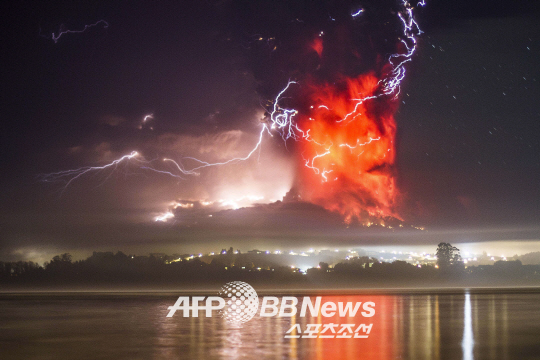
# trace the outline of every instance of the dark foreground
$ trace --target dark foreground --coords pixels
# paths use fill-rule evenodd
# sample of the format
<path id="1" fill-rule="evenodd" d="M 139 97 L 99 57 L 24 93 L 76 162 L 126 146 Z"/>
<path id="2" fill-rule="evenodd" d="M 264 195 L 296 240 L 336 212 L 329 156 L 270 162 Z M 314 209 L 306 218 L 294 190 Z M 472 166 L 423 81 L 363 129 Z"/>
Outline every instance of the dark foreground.
<path id="1" fill-rule="evenodd" d="M 381 291 L 359 294 L 324 294 L 321 302 L 375 302 L 376 315 L 368 319 L 358 314 L 354 317 L 262 317 L 258 315 L 240 327 L 231 325 L 214 313 L 214 317 L 206 318 L 201 310 L 199 317 L 184 318 L 179 311 L 171 318 L 166 318 L 168 306 L 172 306 L 179 295 L 192 296 L 197 294 L 176 292 L 160 293 L 22 293 L 0 294 L 0 359 L 285 359 L 540 359 L 540 290 L 536 289 L 412 291 Z M 367 338 L 284 338 L 286 332 L 296 323 L 304 330 L 308 324 L 362 324 L 374 324 Z"/>

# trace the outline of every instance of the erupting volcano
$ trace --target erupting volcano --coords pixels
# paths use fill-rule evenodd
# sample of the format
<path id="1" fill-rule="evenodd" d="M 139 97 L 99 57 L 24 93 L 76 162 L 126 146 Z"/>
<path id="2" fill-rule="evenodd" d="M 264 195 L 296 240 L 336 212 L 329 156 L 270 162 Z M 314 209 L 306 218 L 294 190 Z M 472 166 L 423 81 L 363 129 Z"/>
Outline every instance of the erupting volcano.
<path id="1" fill-rule="evenodd" d="M 422 33 L 414 19 L 411 3 L 402 0 L 397 11 L 386 13 L 389 18 L 380 15 L 368 15 L 376 13 L 375 7 L 354 12 L 344 17 L 342 23 L 333 18 L 323 26 L 326 30 L 308 31 L 290 41 L 290 50 L 274 61 L 274 68 L 281 69 L 285 66 L 292 79 L 275 99 L 270 117 L 272 129 L 279 131 L 285 140 L 296 140 L 293 148 L 298 161 L 297 177 L 295 187 L 302 199 L 321 206 L 328 210 L 340 213 L 348 224 L 354 220 L 367 225 L 375 222 L 384 225 L 386 220 L 403 220 L 397 209 L 402 197 L 397 187 L 396 172 L 396 125 L 394 114 L 397 109 L 401 83 L 405 76 L 405 64 L 411 61 L 417 47 L 417 36 Z M 402 27 L 396 38 L 396 28 L 391 26 L 397 22 Z M 266 76 L 267 83 L 273 81 Z"/>
<path id="2" fill-rule="evenodd" d="M 306 133 L 305 140 L 298 144 L 301 166 L 298 174 L 301 194 L 303 198 L 332 211 L 337 211 L 343 215 L 348 223 L 353 217 L 367 222 L 369 217 L 392 217 L 401 219 L 395 210 L 399 195 L 396 185 L 394 163 L 396 126 L 393 116 L 396 106 L 395 101 L 388 97 L 375 98 L 380 86 L 378 78 L 372 72 L 355 78 L 344 78 L 334 84 L 312 84 L 306 87 L 305 96 L 311 104 L 307 113 L 300 113 L 298 125 Z M 362 101 L 358 99 L 370 99 Z"/>
<path id="3" fill-rule="evenodd" d="M 273 99 L 266 104 L 267 115 L 261 123 L 257 141 L 245 155 L 229 158 L 218 157 L 211 160 L 188 156 L 178 158 L 166 157 L 160 160 L 146 160 L 140 151 L 134 151 L 103 166 L 90 166 L 43 175 L 42 181 L 63 181 L 67 186 L 87 174 L 112 172 L 118 169 L 120 163 L 132 163 L 147 171 L 183 180 L 188 176 L 199 176 L 203 170 L 244 162 L 255 157 L 265 139 L 277 135 L 287 143 L 288 157 L 297 159 L 295 188 L 302 199 L 342 215 L 346 223 L 356 221 L 368 225 L 375 221 L 383 225 L 388 219 L 403 220 L 397 209 L 401 198 L 396 179 L 396 124 L 393 116 L 397 108 L 401 83 L 405 76 L 405 64 L 411 61 L 417 47 L 417 36 L 422 33 L 413 17 L 413 10 L 425 2 L 420 2 L 414 6 L 406 0 L 387 2 L 374 1 L 362 8 L 355 4 L 343 5 L 330 2 L 317 10 L 304 9 L 305 18 L 295 6 L 282 3 L 279 11 L 260 12 L 261 19 L 246 18 L 245 32 L 250 34 L 247 48 L 252 59 L 252 73 L 258 84 L 257 92 L 262 98 Z M 154 218 L 158 221 L 165 221 L 173 216 L 171 211 Z M 268 37 L 252 32 L 262 24 Z M 198 149 L 198 155 L 207 153 L 203 148 L 214 148 L 206 145 Z M 284 170 L 275 168 L 275 174 L 282 175 Z M 219 203 L 229 203 L 228 201 L 213 199 Z"/>

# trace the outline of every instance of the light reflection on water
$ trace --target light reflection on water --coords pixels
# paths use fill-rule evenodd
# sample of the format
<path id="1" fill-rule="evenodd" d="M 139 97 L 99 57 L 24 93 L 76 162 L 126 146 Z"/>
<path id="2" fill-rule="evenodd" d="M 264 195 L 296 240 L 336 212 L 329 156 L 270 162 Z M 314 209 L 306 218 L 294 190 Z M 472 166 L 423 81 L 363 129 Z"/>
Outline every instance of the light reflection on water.
<path id="1" fill-rule="evenodd" d="M 285 318 L 256 316 L 242 326 L 234 326 L 218 317 L 206 318 L 202 310 L 198 317 L 183 318 L 180 310 L 171 318 L 166 317 L 168 307 L 174 303 L 178 294 L 134 295 L 89 294 L 55 295 L 0 295 L 0 358 L 78 359 L 91 358 L 210 359 L 482 359 L 525 359 L 540 356 L 540 291 L 475 292 L 457 291 L 452 293 L 430 293 L 323 296 L 322 302 L 375 302 L 376 315 L 371 318 L 363 318 L 359 313 L 354 317 L 293 317 Z M 309 324 L 374 324 L 368 339 L 284 338 L 285 332 L 297 323 L 303 329 Z"/>
<path id="2" fill-rule="evenodd" d="M 470 293 L 466 292 L 465 296 L 464 315 L 464 327 L 462 344 L 463 356 L 463 360 L 474 360 L 473 350 L 474 342 L 474 337 L 472 327 L 472 313 L 471 306 Z"/>

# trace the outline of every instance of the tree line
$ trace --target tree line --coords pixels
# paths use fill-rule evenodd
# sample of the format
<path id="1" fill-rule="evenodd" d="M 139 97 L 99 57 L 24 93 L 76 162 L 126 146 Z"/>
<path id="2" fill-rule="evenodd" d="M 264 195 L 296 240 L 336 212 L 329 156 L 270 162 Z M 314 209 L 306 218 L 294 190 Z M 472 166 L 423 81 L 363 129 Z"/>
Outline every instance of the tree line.
<path id="1" fill-rule="evenodd" d="M 269 286 L 287 284 L 302 286 L 342 287 L 417 286 L 459 286 L 540 285 L 540 265 L 523 265 L 520 260 L 495 262 L 494 265 L 465 266 L 457 248 L 448 243 L 440 243 L 437 249 L 437 265 L 414 265 L 404 261 L 382 262 L 373 257 L 361 256 L 338 262 L 332 266 L 324 262 L 306 271 L 296 268 L 272 263 L 267 256 L 245 253 L 233 253 L 232 249 L 213 256 L 210 261 L 204 261 L 197 257 L 186 255 L 168 256 L 164 254 L 153 254 L 149 256 L 126 255 L 122 252 L 95 252 L 86 260 L 74 261 L 69 253 L 58 255 L 42 266 L 32 262 L 0 262 L 0 283 L 6 285 L 36 287 L 91 287 L 95 286 L 126 287 L 150 286 L 159 287 L 220 283 L 237 280 Z"/>

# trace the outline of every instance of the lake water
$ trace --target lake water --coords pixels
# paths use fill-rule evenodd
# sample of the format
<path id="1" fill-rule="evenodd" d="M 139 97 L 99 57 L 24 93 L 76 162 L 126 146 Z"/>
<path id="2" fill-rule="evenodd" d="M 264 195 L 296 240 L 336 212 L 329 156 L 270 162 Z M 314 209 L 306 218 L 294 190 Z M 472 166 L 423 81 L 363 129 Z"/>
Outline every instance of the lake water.
<path id="1" fill-rule="evenodd" d="M 179 311 L 171 318 L 167 318 L 167 308 L 175 303 L 179 293 L 148 294 L 89 293 L 55 294 L 0 294 L 0 359 L 281 359 L 540 359 L 540 290 L 492 290 L 472 291 L 457 290 L 442 292 L 379 293 L 356 295 L 324 295 L 321 302 L 375 302 L 376 315 L 368 319 L 359 313 L 353 317 L 262 317 L 258 315 L 240 327 L 229 324 L 215 313 L 211 318 L 204 317 L 204 311 L 197 317 L 184 318 Z M 367 338 L 285 338 L 286 332 L 297 324 L 303 332 L 309 324 L 373 324 Z M 346 329 L 341 335 L 347 336 Z"/>

